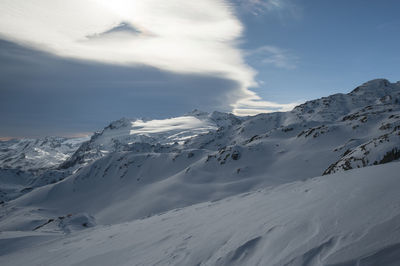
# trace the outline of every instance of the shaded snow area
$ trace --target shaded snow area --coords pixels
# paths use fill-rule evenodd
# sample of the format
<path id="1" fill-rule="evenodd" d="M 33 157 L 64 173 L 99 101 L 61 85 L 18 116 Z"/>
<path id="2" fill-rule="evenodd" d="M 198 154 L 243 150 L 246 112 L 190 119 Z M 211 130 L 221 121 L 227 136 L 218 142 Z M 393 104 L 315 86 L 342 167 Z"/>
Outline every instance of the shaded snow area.
<path id="1" fill-rule="evenodd" d="M 314 178 L 234 196 L 219 201 L 202 203 L 141 219 L 119 224 L 87 228 L 83 225 L 88 219 L 76 220 L 76 226 L 86 229 L 66 234 L 57 233 L 52 221 L 38 230 L 30 231 L 3 231 L 0 235 L 1 250 L 0 265 L 399 265 L 400 261 L 400 183 L 399 178 L 400 162 L 365 168 L 332 175 Z"/>
<path id="2" fill-rule="evenodd" d="M 244 117 L 219 112 L 207 113 L 195 110 L 183 116 L 161 120 L 128 119 L 124 118 L 111 123 L 102 130 L 94 133 L 88 140 L 51 138 L 36 140 L 16 140 L 1 143 L 0 162 L 0 265 L 343 265 L 400 265 L 399 211 L 400 205 L 400 84 L 379 79 L 367 82 L 347 94 L 337 94 L 304 103 L 287 112 L 280 112 Z"/>

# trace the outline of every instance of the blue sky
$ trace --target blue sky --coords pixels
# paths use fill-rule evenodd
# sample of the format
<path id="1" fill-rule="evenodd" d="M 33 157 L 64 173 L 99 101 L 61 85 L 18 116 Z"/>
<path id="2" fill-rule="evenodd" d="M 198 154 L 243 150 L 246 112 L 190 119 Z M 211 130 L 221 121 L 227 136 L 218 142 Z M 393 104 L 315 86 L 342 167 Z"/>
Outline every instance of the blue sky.
<path id="1" fill-rule="evenodd" d="M 256 16 L 252 14 L 241 12 L 242 20 L 245 24 L 244 45 L 245 49 L 256 49 L 261 46 L 268 45 L 280 48 L 288 66 L 279 66 L 272 64 L 263 64 L 258 57 L 251 57 L 249 62 L 259 73 L 256 78 L 264 82 L 260 87 L 255 89 L 260 96 L 271 101 L 286 102 L 311 99 L 339 92 L 347 92 L 365 81 L 379 77 L 387 78 L 393 82 L 400 80 L 400 50 L 400 19 L 398 15 L 400 10 L 400 2 L 391 0 L 376 1 L 370 0 L 333 1 L 315 0 L 300 0 L 298 1 L 282 1 L 285 5 L 280 9 L 270 10 Z"/>
<path id="2" fill-rule="evenodd" d="M 347 92 L 364 82 L 376 78 L 386 78 L 393 82 L 399 80 L 400 47 L 399 20 L 400 2 L 393 0 L 374 1 L 370 0 L 333 1 L 323 0 L 215 0 L 194 1 L 174 0 L 117 0 L 113 1 L 59 0 L 28 1 L 24 0 L 4 0 L 0 5 L 0 137 L 13 137 L 55 135 L 70 136 L 89 133 L 120 117 L 164 118 L 183 114 L 193 109 L 231 111 L 237 114 L 252 114 L 277 110 L 285 111 L 304 101 L 340 92 Z"/>

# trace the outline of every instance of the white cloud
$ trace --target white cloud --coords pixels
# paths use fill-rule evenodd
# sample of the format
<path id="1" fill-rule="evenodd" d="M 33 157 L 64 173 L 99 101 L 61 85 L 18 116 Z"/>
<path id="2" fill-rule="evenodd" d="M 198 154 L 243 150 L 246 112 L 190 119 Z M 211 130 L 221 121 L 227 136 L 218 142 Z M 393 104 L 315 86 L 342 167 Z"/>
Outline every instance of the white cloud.
<path id="1" fill-rule="evenodd" d="M 273 11 L 279 11 L 288 8 L 288 4 L 286 0 L 237 0 L 242 9 L 252 13 L 254 15 L 260 15 Z"/>
<path id="2" fill-rule="evenodd" d="M 0 19 L 0 32 L 6 38 L 66 57 L 128 65 L 144 64 L 171 71 L 195 73 L 219 72 L 229 77 L 239 76 L 242 83 L 247 86 L 252 84 L 253 71 L 243 63 L 240 52 L 235 48 L 234 43 L 235 39 L 240 36 L 242 29 L 240 22 L 234 17 L 228 5 L 222 1 L 204 0 L 195 3 L 183 0 L 139 0 L 135 1 L 125 0 L 71 0 L 67 1 L 59 0 L 5 0 L 0 3 L 2 12 Z M 122 23 L 128 23 L 137 29 L 141 34 L 135 34 L 120 32 L 116 34 L 106 34 L 99 38 L 89 38 L 109 31 Z"/>
<path id="3" fill-rule="evenodd" d="M 237 48 L 236 41 L 241 35 L 243 27 L 229 4 L 223 0 L 206 0 L 198 1 L 176 0 L 112 0 L 1 0 L 0 5 L 0 37 L 20 44 L 49 52 L 59 56 L 114 64 L 135 66 L 146 65 L 169 71 L 181 73 L 195 73 L 211 75 L 227 78 L 236 81 L 242 90 L 234 96 L 233 105 L 234 111 L 245 103 L 246 106 L 251 105 L 253 100 L 258 102 L 253 106 L 261 107 L 263 102 L 256 99 L 258 97 L 249 88 L 257 85 L 254 79 L 255 71 L 244 62 L 243 52 Z M 272 8 L 281 6 L 281 1 L 275 0 L 263 1 L 251 0 L 254 4 Z M 275 64 L 279 64 L 279 58 L 270 58 Z"/>
<path id="4" fill-rule="evenodd" d="M 239 6 L 241 11 L 248 13 L 250 13 L 255 16 L 273 15 L 278 18 L 284 23 L 288 18 L 293 19 L 299 19 L 303 17 L 303 13 L 301 7 L 295 4 L 293 0 L 234 0 Z"/>
<path id="5" fill-rule="evenodd" d="M 131 123 L 133 128 L 130 130 L 130 134 L 141 134 L 164 133 L 174 131 L 180 132 L 187 129 L 193 129 L 195 128 L 201 131 L 207 132 L 211 129 L 216 129 L 214 125 L 205 120 L 201 120 L 195 117 L 191 116 L 182 116 L 178 117 L 160 120 L 148 120 L 150 121 L 137 120 Z"/>
<path id="6" fill-rule="evenodd" d="M 293 55 L 288 51 L 278 47 L 274 46 L 267 45 L 258 48 L 251 51 L 247 52 L 247 56 L 255 57 L 254 59 L 264 64 L 269 64 L 274 66 L 278 68 L 289 69 L 296 69 L 298 61 L 298 57 Z"/>
<path id="7" fill-rule="evenodd" d="M 295 106 L 299 105 L 299 102 L 295 102 L 291 103 L 283 104 L 267 101 L 262 100 L 259 96 L 254 93 L 252 97 L 239 101 L 234 105 L 234 109 L 233 114 L 241 116 L 250 115 L 254 115 L 260 113 L 267 113 L 281 111 L 279 112 L 284 112 L 292 110 Z"/>

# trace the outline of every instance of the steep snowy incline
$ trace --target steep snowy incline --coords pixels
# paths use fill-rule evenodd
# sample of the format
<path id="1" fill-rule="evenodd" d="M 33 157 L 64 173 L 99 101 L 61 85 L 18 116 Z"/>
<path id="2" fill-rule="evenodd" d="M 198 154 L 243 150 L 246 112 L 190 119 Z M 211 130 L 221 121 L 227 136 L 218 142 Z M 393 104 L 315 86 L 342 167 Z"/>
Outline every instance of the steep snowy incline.
<path id="1" fill-rule="evenodd" d="M 65 161 L 67 159 L 78 149 L 81 144 L 89 139 L 88 137 L 80 138 L 44 137 L 46 138 L 34 139 L 18 139 L 7 141 L 0 141 L 0 168 L 5 169 L 35 170 L 54 167 Z"/>
<path id="2" fill-rule="evenodd" d="M 218 201 L 203 203 L 127 223 L 93 227 L 90 216 L 80 216 L 73 220 L 73 215 L 51 221 L 34 231 L 16 232 L 1 232 L 0 237 L 0 265 L 230 265 L 308 266 L 327 265 L 400 265 L 400 259 L 400 184 L 399 180 L 400 163 L 396 162 L 319 177 L 238 195 Z M 69 228 L 75 228 L 72 233 L 65 235 L 53 230 L 56 223 Z"/>
<path id="3" fill-rule="evenodd" d="M 385 79 L 376 79 L 365 83 L 358 87 L 348 94 L 336 94 L 307 102 L 296 107 L 290 112 L 305 121 L 333 122 L 343 116 L 356 110 L 370 105 L 383 104 L 400 104 L 400 81 L 396 83 L 391 83 Z"/>
<path id="4" fill-rule="evenodd" d="M 347 94 L 338 94 L 307 102 L 294 108 L 292 112 L 263 114 L 244 119 L 242 123 L 236 126 L 226 128 L 188 140 L 187 147 L 195 148 L 200 147 L 213 151 L 216 158 L 222 160 L 227 153 L 223 151 L 239 149 L 246 150 L 253 153 L 257 150 L 262 150 L 269 155 L 267 160 L 274 160 L 264 164 L 275 168 L 270 170 L 275 174 L 282 170 L 289 168 L 293 170 L 296 162 L 313 163 L 310 167 L 315 170 L 319 169 L 320 173 L 309 172 L 305 175 L 318 175 L 328 171 L 329 165 L 337 162 L 354 149 L 361 145 L 365 145 L 375 140 L 385 139 L 387 143 L 379 148 L 371 146 L 367 153 L 375 154 L 373 158 L 365 159 L 365 163 L 353 166 L 364 166 L 397 159 L 391 155 L 390 160 L 382 159 L 400 146 L 400 141 L 398 137 L 400 126 L 400 82 L 392 83 L 382 79 L 369 81 Z M 296 170 L 301 173 L 305 170 L 305 166 Z M 256 153 L 254 159 L 261 155 Z M 338 167 L 339 171 L 346 170 Z M 321 167 L 325 167 L 322 171 Z"/>

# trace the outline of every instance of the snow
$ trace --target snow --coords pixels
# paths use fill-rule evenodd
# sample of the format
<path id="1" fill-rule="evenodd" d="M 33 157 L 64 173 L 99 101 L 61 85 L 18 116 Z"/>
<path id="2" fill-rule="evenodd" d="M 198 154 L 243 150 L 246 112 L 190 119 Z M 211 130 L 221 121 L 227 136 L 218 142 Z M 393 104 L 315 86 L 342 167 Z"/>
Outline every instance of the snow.
<path id="1" fill-rule="evenodd" d="M 389 265 L 398 263 L 400 247 L 398 231 L 399 214 L 398 177 L 400 153 L 400 83 L 392 83 L 381 79 L 368 82 L 347 94 L 338 94 L 307 102 L 290 111 L 241 117 L 219 112 L 208 113 L 195 110 L 183 116 L 161 120 L 121 119 L 113 122 L 82 143 L 71 140 L 29 140 L 29 156 L 25 156 L 24 141 L 7 143 L 3 151 L 9 155 L 1 157 L 5 163 L 10 157 L 12 169 L 0 169 L 0 264 L 5 265 L 200 265 Z M 20 148 L 9 151 L 12 144 Z"/>
<path id="2" fill-rule="evenodd" d="M 18 139 L 0 142 L 0 202 L 4 201 L 8 201 L 18 197 L 32 190 L 36 187 L 45 185 L 49 183 L 56 182 L 69 175 L 68 170 L 62 173 L 54 169 L 59 165 L 66 160 L 78 149 L 81 144 L 90 138 L 79 138 L 45 137 L 40 139 Z"/>
<path id="3" fill-rule="evenodd" d="M 1 265 L 209 265 L 397 265 L 400 261 L 400 232 L 398 226 L 400 219 L 400 184 L 397 173 L 400 169 L 398 162 L 314 178 L 234 196 L 219 201 L 202 203 L 133 221 L 89 228 L 68 234 L 56 233 L 44 228 L 40 232 L 2 232 L 0 235 L 2 247 L 8 247 L 0 259 Z M 20 244 L 22 240 L 28 241 L 28 245 Z"/>
<path id="4" fill-rule="evenodd" d="M 39 139 L 22 139 L 6 141 L 0 141 L 0 168 L 7 169 L 36 170 L 46 168 L 54 167 L 63 162 L 77 150 L 81 144 L 90 139 L 87 137 L 77 138 L 46 137 Z"/>

